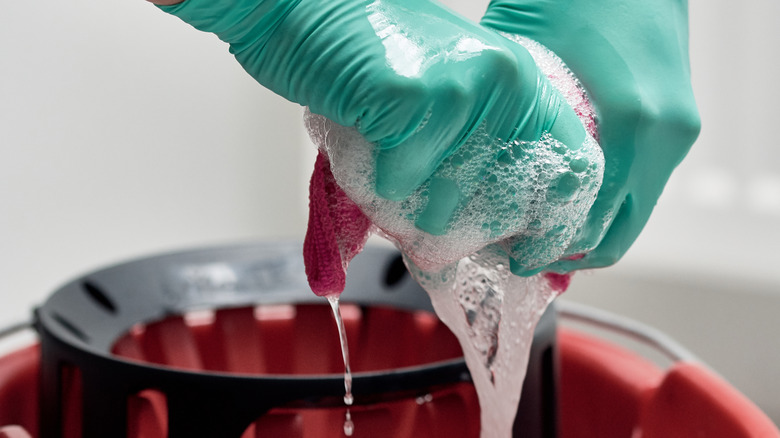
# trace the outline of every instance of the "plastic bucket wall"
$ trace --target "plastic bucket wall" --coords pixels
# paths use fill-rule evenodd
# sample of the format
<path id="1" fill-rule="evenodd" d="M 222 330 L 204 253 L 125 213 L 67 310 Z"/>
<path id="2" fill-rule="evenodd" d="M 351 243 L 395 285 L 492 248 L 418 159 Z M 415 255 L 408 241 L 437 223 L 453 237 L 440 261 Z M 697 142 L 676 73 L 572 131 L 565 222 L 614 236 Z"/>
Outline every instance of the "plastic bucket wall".
<path id="1" fill-rule="evenodd" d="M 614 438 L 632 436 L 647 438 L 668 438 L 702 436 L 710 438 L 780 438 L 780 431 L 756 406 L 718 377 L 696 364 L 680 363 L 665 372 L 633 353 L 594 337 L 569 330 L 560 330 L 558 338 L 561 361 L 560 438 Z M 20 424 L 37 437 L 37 378 L 39 355 L 37 345 L 0 357 L 0 425 Z M 278 436 L 292 436 L 286 432 L 298 430 L 301 423 L 280 411 L 278 418 L 260 426 L 277 428 Z M 457 426 L 478 417 L 472 405 L 466 418 L 448 418 Z M 448 437 L 476 436 L 473 431 L 465 430 Z M 343 411 L 332 418 L 336 427 L 343 418 Z M 151 435 L 136 435 L 151 438 L 155 432 L 149 428 Z M 154 410 L 149 403 L 143 410 Z"/>
<path id="2" fill-rule="evenodd" d="M 188 317 L 170 317 L 158 322 L 135 327 L 115 344 L 113 350 L 116 355 L 135 360 L 195 371 L 260 375 L 340 375 L 344 368 L 332 315 L 329 306 L 308 304 L 235 308 L 195 314 Z M 411 312 L 385 307 L 362 307 L 346 304 L 341 310 L 349 340 L 353 373 L 397 372 L 406 368 L 460 358 L 461 352 L 457 340 L 436 317 L 428 312 Z M 355 426 L 353 437 L 391 438 L 423 435 L 431 437 L 476 436 L 479 430 L 478 402 L 472 386 L 466 382 L 419 392 L 397 394 L 389 399 L 376 396 L 361 399 L 349 410 Z M 283 436 L 292 438 L 338 436 L 345 421 L 345 407 L 340 399 L 326 402 L 275 408 L 266 413 L 244 431 L 242 438 Z M 135 396 L 129 417 L 130 437 L 159 438 L 167 436 L 165 395 L 152 390 Z"/>
<path id="3" fill-rule="evenodd" d="M 306 281 L 298 242 L 215 248 L 149 257 L 92 272 L 61 287 L 36 312 L 36 326 L 41 344 L 41 437 L 48 438 L 79 436 L 86 438 L 155 433 L 173 438 L 197 436 L 213 437 L 267 436 L 284 424 L 297 427 L 302 437 L 313 438 L 341 431 L 345 414 L 343 368 L 335 325 L 325 300 L 312 295 Z M 342 301 L 354 367 L 353 391 L 356 403 L 352 417 L 371 417 L 377 431 L 363 436 L 416 436 L 425 429 L 427 436 L 477 435 L 479 429 L 476 399 L 458 344 L 432 311 L 427 295 L 409 276 L 397 251 L 367 247 L 352 263 Z M 553 438 L 555 434 L 555 399 L 554 312 L 548 312 L 537 325 L 529 363 L 529 374 L 515 425 L 529 438 Z M 356 422 L 355 437 L 372 430 Z M 279 413 L 271 426 L 255 421 L 272 417 Z M 137 422 L 153 415 L 159 420 Z"/>
<path id="4" fill-rule="evenodd" d="M 145 258 L 90 273 L 61 287 L 36 313 L 41 348 L 24 349 L 0 359 L 0 425 L 21 424 L 37 437 L 217 437 L 286 436 L 312 438 L 339 435 L 344 418 L 342 366 L 335 328 L 327 305 L 317 305 L 306 284 L 298 242 L 197 250 Z M 709 424 L 718 426 L 709 437 L 778 436 L 777 430 L 754 405 L 699 365 L 679 364 L 666 373 L 636 355 L 593 338 L 565 330 L 556 337 L 554 312 L 548 312 L 537 327 L 515 435 L 526 437 L 640 437 L 695 436 Z M 344 296 L 353 303 L 343 308 L 355 366 L 355 436 L 478 436 L 478 406 L 456 341 L 430 311 L 428 298 L 407 274 L 396 252 L 369 247 L 352 262 Z M 560 434 L 555 431 L 557 405 L 560 409 Z"/>

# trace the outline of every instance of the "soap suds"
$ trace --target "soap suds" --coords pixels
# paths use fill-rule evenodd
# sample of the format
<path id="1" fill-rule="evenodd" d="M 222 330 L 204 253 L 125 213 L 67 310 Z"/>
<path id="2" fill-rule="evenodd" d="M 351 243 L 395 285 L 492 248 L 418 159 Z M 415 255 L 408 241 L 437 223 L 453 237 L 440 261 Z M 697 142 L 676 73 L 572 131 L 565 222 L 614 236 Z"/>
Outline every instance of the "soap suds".
<path id="1" fill-rule="evenodd" d="M 511 437 L 513 425 L 524 379 L 536 324 L 548 305 L 560 293 L 543 275 L 520 277 L 513 275 L 506 264 L 506 255 L 486 248 L 436 273 L 411 268 L 412 274 L 428 293 L 438 316 L 453 332 L 459 340 L 479 398 L 481 413 L 481 436 L 485 438 Z"/>
<path id="2" fill-rule="evenodd" d="M 343 127 L 323 117 L 306 112 L 305 123 L 311 137 L 325 158 L 319 158 L 313 179 L 311 197 L 315 214 L 329 214 L 326 221 L 316 218 L 313 226 L 325 229 L 324 237 L 316 230 L 307 234 L 307 247 L 326 249 L 304 252 L 308 275 L 309 265 L 320 264 L 313 272 L 345 268 L 350 258 L 359 251 L 372 228 L 368 225 L 341 231 L 338 224 L 351 223 L 338 218 L 340 210 L 352 214 L 356 205 L 379 232 L 396 244 L 403 253 L 409 270 L 430 296 L 437 314 L 458 338 L 480 399 L 482 438 L 510 438 L 536 324 L 549 303 L 568 286 L 569 276 L 544 272 L 531 277 L 520 277 L 510 273 L 510 263 L 540 268 L 562 257 L 584 223 L 600 186 L 605 162 L 597 143 L 595 117 L 581 86 L 557 56 L 537 43 L 521 37 L 505 35 L 528 49 L 546 76 L 576 111 L 589 135 L 582 145 L 566 146 L 545 133 L 538 141 L 507 143 L 489 136 L 483 126 L 460 148 L 444 160 L 432 177 L 404 201 L 381 200 L 375 193 L 374 147 L 353 128 Z M 415 221 L 427 206 L 429 185 L 438 179 L 456 183 L 462 196 L 445 233 L 433 236 L 415 227 Z M 335 282 L 311 283 L 316 294 L 337 296 L 342 279 L 338 275 Z M 345 196 L 332 196 L 332 187 L 321 181 L 335 181 Z M 317 258 L 320 251 L 329 257 Z"/>

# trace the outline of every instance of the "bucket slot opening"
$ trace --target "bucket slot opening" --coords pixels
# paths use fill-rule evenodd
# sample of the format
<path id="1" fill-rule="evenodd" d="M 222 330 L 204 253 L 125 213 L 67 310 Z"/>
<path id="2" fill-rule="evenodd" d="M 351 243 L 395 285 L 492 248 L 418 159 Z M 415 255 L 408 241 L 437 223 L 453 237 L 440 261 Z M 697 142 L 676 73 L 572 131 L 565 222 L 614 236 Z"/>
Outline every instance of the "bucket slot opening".
<path id="1" fill-rule="evenodd" d="M 104 291 L 94 283 L 86 279 L 82 284 L 82 288 L 90 299 L 95 304 L 101 309 L 112 314 L 117 314 L 117 307 Z"/>

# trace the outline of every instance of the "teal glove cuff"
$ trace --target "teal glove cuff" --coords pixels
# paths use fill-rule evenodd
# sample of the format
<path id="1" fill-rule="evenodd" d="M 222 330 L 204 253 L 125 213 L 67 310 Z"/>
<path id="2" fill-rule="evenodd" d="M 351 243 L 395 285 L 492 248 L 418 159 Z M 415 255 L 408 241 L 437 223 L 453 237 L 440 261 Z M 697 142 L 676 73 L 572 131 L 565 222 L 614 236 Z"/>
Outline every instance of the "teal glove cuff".
<path id="1" fill-rule="evenodd" d="M 236 55 L 251 47 L 263 47 L 273 33 L 283 21 L 286 16 L 299 4 L 301 0 L 264 0 L 256 2 L 228 0 L 186 0 L 175 5 L 157 7 L 163 11 L 179 18 L 188 23 L 198 30 L 215 34 L 223 41 L 230 44 L 230 52 Z"/>

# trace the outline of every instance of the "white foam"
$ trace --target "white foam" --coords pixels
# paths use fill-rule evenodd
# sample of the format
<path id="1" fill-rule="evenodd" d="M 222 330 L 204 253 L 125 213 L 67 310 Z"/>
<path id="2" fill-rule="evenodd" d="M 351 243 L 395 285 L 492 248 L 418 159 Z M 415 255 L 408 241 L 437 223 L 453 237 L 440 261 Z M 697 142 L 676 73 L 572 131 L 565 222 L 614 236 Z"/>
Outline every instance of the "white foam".
<path id="1" fill-rule="evenodd" d="M 548 305 L 557 294 L 543 276 L 519 277 L 509 273 L 505 254 L 486 248 L 435 273 L 418 270 L 410 265 L 412 274 L 428 293 L 438 316 L 458 338 L 478 394 L 480 404 L 481 434 L 482 438 L 507 438 L 512 436 L 512 429 L 525 375 L 535 327 Z"/>
<path id="2" fill-rule="evenodd" d="M 335 179 L 351 199 L 357 203 L 368 217 L 422 268 L 435 269 L 464 257 L 491 243 L 500 242 L 506 251 L 530 268 L 545 266 L 561 256 L 583 223 L 600 185 L 603 171 L 603 158 L 597 144 L 590 136 L 582 147 L 572 150 L 546 134 L 539 142 L 515 142 L 508 144 L 489 138 L 481 127 L 465 144 L 443 162 L 431 178 L 442 178 L 456 182 L 464 200 L 456 211 L 445 235 L 435 236 L 415 228 L 415 220 L 427 205 L 430 180 L 426 182 L 404 201 L 391 201 L 380 198 L 375 194 L 373 148 L 352 128 L 346 128 L 319 116 L 309 115 L 307 123 L 315 141 L 328 152 Z M 517 247 L 534 251 L 520 253 Z"/>
<path id="3" fill-rule="evenodd" d="M 307 112 L 305 123 L 312 139 L 319 148 L 328 153 L 334 178 L 351 199 L 358 204 L 367 216 L 421 268 L 436 269 L 469 255 L 491 243 L 500 243 L 504 250 L 522 265 L 530 269 L 544 266 L 558 259 L 565 251 L 582 225 L 600 187 L 604 164 L 603 155 L 595 140 L 589 135 L 583 144 L 568 147 L 547 134 L 538 141 L 507 143 L 489 136 L 482 126 L 458 150 L 444 160 L 434 174 L 405 200 L 391 201 L 378 197 L 375 192 L 374 146 L 365 140 L 354 128 L 341 126 L 321 116 Z M 445 234 L 437 236 L 426 233 L 415 227 L 415 221 L 428 203 L 430 181 L 437 178 L 455 181 L 461 194 L 461 201 Z M 556 72 L 548 75 L 557 87 L 560 82 L 564 97 L 573 101 L 584 96 L 559 59 L 541 46 L 526 39 L 518 39 L 529 46 L 533 56 L 542 60 L 541 65 Z"/>
<path id="4" fill-rule="evenodd" d="M 464 201 L 459 204 L 445 235 L 435 236 L 415 228 L 415 220 L 427 204 L 430 179 L 405 200 L 391 201 L 377 197 L 375 189 L 374 146 L 366 141 L 355 129 L 341 126 L 323 117 L 306 113 L 306 126 L 315 144 L 328 154 L 335 180 L 381 231 L 401 249 L 413 275 L 429 294 L 438 315 L 458 337 L 478 393 L 481 407 L 482 438 L 510 438 L 536 322 L 556 294 L 541 274 L 523 279 L 509 272 L 509 255 L 526 267 L 542 267 L 560 258 L 583 224 L 600 186 L 604 167 L 603 155 L 595 140 L 589 136 L 582 145 L 564 145 L 547 134 L 537 141 L 507 143 L 491 137 L 481 128 L 460 148 L 444 160 L 431 178 L 444 178 L 456 183 Z M 552 83 L 586 122 L 593 119 L 583 91 L 561 60 L 542 46 L 524 38 L 507 36 L 526 47 Z"/>

